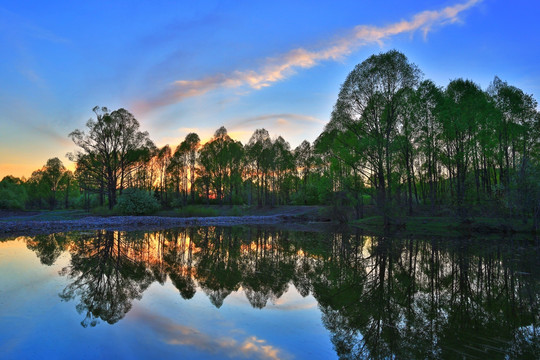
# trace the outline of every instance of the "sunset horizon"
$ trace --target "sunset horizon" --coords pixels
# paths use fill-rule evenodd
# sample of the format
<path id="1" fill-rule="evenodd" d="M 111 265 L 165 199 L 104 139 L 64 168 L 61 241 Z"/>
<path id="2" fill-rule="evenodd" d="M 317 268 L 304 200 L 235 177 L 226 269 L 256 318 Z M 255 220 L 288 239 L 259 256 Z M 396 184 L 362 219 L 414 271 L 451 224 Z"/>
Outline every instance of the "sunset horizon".
<path id="1" fill-rule="evenodd" d="M 67 135 L 76 129 L 83 129 L 95 106 L 105 106 L 112 110 L 124 108 L 131 112 L 159 148 L 167 144 L 174 149 L 189 132 L 196 132 L 204 143 L 221 126 L 225 126 L 231 137 L 245 144 L 256 129 L 266 128 L 274 139 L 280 135 L 295 148 L 305 139 L 312 143 L 327 124 L 341 84 L 353 67 L 371 55 L 395 49 L 403 53 L 422 70 L 425 78 L 442 87 L 457 78 L 470 79 L 485 89 L 496 76 L 534 96 L 538 95 L 540 72 L 532 63 L 538 56 L 538 49 L 522 45 L 540 32 L 526 18 L 534 13 L 531 3 L 519 2 L 511 7 L 496 1 L 458 1 L 370 4 L 348 3 L 330 4 L 320 3 L 312 7 L 286 3 L 242 4 L 226 7 L 217 2 L 198 6 L 175 5 L 126 7 L 104 3 L 76 5 L 7 2 L 0 9 L 0 17 L 3 21 L 1 43 L 6 55 L 0 69 L 4 80 L 0 105 L 2 109 L 0 132 L 0 179 L 8 175 L 28 178 L 50 158 L 58 157 L 72 171 L 75 166 L 64 155 L 77 149 Z"/>

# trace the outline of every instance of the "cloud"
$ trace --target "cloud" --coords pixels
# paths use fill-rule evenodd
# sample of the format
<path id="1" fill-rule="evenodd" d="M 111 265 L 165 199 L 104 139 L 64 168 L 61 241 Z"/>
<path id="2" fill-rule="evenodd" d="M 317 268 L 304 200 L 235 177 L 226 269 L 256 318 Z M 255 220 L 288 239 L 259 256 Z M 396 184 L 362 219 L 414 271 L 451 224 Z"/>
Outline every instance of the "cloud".
<path id="1" fill-rule="evenodd" d="M 70 43 L 69 39 L 59 36 L 47 29 L 32 23 L 23 17 L 0 6 L 0 29 L 2 29 L 10 32 L 10 35 L 16 33 L 17 35 L 22 34 L 28 37 L 47 41 L 53 43 Z"/>
<path id="2" fill-rule="evenodd" d="M 324 124 L 325 122 L 312 116 L 308 116 L 299 114 L 287 113 L 281 113 L 277 114 L 269 114 L 252 117 L 241 119 L 232 123 L 230 128 L 242 127 L 246 125 L 255 124 L 262 124 L 275 123 L 279 125 L 288 125 L 294 122 L 304 122 L 311 123 Z"/>
<path id="3" fill-rule="evenodd" d="M 36 133 L 47 137 L 51 139 L 56 143 L 63 146 L 73 146 L 73 142 L 68 138 L 67 134 L 59 134 L 54 127 L 46 124 L 33 124 L 29 121 L 21 121 L 29 128 L 33 129 Z"/>
<path id="4" fill-rule="evenodd" d="M 285 79 L 294 74 L 299 70 L 313 67 L 324 61 L 337 61 L 347 56 L 359 48 L 371 43 L 381 43 L 390 37 L 405 33 L 410 33 L 420 30 L 424 36 L 435 27 L 458 22 L 461 13 L 483 0 L 470 0 L 466 2 L 446 7 L 440 10 L 431 10 L 418 13 L 409 20 L 404 20 L 382 27 L 367 25 L 358 25 L 346 35 L 329 42 L 317 50 L 308 50 L 304 48 L 297 48 L 279 56 L 266 59 L 265 64 L 261 68 L 254 70 L 238 70 L 225 74 L 217 74 L 195 80 L 177 80 L 159 96 L 149 101 L 137 105 L 141 111 L 145 111 L 179 102 L 187 98 L 202 95 L 210 91 L 221 88 L 234 88 L 245 87 L 257 90 L 270 86 L 274 83 Z"/>

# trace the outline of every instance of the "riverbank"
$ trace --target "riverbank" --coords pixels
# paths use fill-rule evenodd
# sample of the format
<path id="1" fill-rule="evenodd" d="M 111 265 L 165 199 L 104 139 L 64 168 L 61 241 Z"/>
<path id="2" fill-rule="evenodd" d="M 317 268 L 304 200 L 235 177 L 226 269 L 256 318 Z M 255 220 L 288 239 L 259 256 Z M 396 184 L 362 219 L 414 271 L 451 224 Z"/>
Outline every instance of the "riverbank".
<path id="1" fill-rule="evenodd" d="M 156 230 L 176 227 L 201 226 L 266 225 L 300 223 L 306 223 L 312 221 L 321 221 L 318 207 L 290 207 L 262 208 L 252 209 L 249 215 L 229 216 L 225 210 L 219 212 L 219 216 L 179 216 L 172 212 L 162 212 L 152 216 L 96 216 L 90 213 L 79 210 L 37 211 L 33 212 L 16 211 L 0 213 L 0 235 L 32 235 L 71 231 L 98 230 L 117 230 L 121 231 L 144 230 Z"/>
<path id="2" fill-rule="evenodd" d="M 465 222 L 453 217 L 408 216 L 394 220 L 394 222 L 387 231 L 406 235 L 445 236 L 478 235 L 501 234 L 505 235 L 520 234 L 534 234 L 534 230 L 532 220 L 524 224 L 521 220 L 502 218 L 498 218 L 478 217 Z M 371 216 L 363 219 L 352 221 L 351 225 L 362 229 L 375 235 L 383 233 L 383 218 L 380 216 Z"/>
<path id="3" fill-rule="evenodd" d="M 314 228 L 322 224 L 326 227 L 337 223 L 331 221 L 327 208 L 312 206 L 282 206 L 263 208 L 243 208 L 241 215 L 231 215 L 238 212 L 232 207 L 216 207 L 209 213 L 218 216 L 181 216 L 173 211 L 163 211 L 151 216 L 123 216 L 115 215 L 101 216 L 80 210 L 66 210 L 26 212 L 22 211 L 8 212 L 4 211 L 0 212 L 0 236 L 32 235 L 71 231 L 98 230 L 118 230 L 122 231 L 141 230 L 156 230 L 177 227 L 200 226 L 270 225 L 299 229 Z M 381 235 L 391 233 L 395 235 L 418 236 L 441 236 L 450 237 L 465 236 L 506 235 L 521 234 L 527 236 L 534 236 L 532 221 L 525 224 L 516 219 L 477 217 L 465 223 L 452 216 L 410 216 L 393 219 L 393 224 L 388 229 L 384 229 L 382 216 L 370 216 L 363 219 L 355 220 L 343 225 L 351 225 L 371 235 Z"/>

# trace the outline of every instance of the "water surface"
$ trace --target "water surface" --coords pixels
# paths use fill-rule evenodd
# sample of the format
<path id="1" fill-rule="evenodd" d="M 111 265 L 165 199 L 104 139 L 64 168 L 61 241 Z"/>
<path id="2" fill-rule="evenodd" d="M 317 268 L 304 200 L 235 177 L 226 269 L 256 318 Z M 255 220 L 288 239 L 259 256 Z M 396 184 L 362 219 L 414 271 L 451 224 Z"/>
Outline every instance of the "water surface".
<path id="1" fill-rule="evenodd" d="M 148 232 L 91 231 L 5 239 L 0 243 L 0 352 L 2 358 L 186 358 L 209 359 L 233 358 L 264 359 L 401 358 L 533 358 L 540 353 L 539 318 L 539 250 L 529 242 L 510 239 L 423 239 L 366 236 L 357 231 L 328 233 L 278 230 L 266 227 L 243 227 L 233 228 L 204 227 Z"/>

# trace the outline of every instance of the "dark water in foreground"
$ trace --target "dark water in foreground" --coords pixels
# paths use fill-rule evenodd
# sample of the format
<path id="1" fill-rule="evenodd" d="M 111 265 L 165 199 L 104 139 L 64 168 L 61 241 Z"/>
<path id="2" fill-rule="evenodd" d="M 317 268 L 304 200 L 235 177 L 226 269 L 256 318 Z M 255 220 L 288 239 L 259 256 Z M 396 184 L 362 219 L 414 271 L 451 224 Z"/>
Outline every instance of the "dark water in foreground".
<path id="1" fill-rule="evenodd" d="M 0 358 L 12 359 L 41 358 L 77 359 L 82 358 L 158 358 L 234 359 L 429 358 L 536 358 L 540 353 L 539 305 L 540 301 L 540 251 L 530 244 L 510 239 L 490 240 L 444 239 L 422 240 L 363 236 L 356 232 L 334 233 L 293 232 L 260 227 L 225 228 L 205 227 L 143 233 L 97 232 L 71 233 L 0 240 Z"/>

